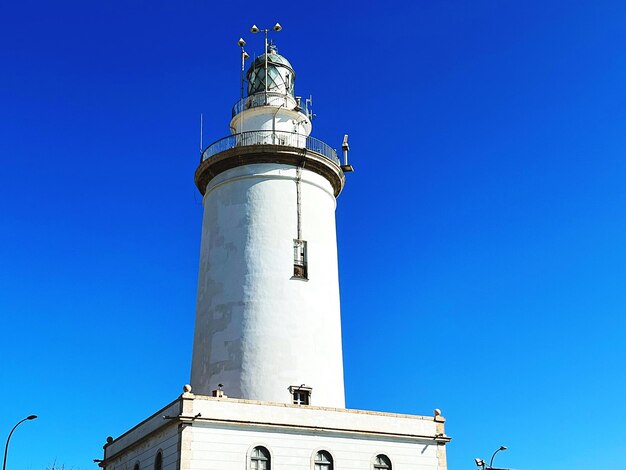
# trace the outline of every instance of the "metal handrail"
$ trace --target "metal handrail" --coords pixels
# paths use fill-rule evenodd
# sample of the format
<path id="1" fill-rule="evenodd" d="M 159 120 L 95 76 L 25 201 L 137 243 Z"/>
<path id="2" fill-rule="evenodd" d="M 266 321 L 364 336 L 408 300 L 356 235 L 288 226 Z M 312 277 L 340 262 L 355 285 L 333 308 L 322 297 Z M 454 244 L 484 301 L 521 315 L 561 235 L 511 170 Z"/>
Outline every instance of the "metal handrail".
<path id="1" fill-rule="evenodd" d="M 284 131 L 260 130 L 253 130 L 231 135 L 218 140 L 205 148 L 201 155 L 201 162 L 206 160 L 217 154 L 236 147 L 260 145 L 273 145 L 291 147 L 305 149 L 312 151 L 326 158 L 340 167 L 340 161 L 335 150 L 323 141 L 307 135 Z"/>
<path id="2" fill-rule="evenodd" d="M 283 106 L 288 109 L 294 109 L 298 104 L 296 100 L 292 95 L 274 92 L 263 92 L 251 95 L 239 100 L 232 108 L 232 117 L 247 109 L 263 106 Z"/>

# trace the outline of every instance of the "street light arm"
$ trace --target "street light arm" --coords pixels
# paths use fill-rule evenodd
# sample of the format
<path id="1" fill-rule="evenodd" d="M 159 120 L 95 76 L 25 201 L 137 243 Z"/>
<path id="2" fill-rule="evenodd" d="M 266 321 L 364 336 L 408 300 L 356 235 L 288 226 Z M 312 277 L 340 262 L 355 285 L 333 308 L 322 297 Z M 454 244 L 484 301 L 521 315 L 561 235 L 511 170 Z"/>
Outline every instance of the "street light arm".
<path id="1" fill-rule="evenodd" d="M 2 470 L 6 470 L 6 466 L 8 450 L 9 445 L 12 434 L 19 425 L 28 420 L 36 419 L 38 417 L 34 415 L 31 415 L 27 417 L 18 422 L 12 429 L 9 434 L 6 442 L 4 456 L 3 462 L 3 466 Z"/>
<path id="2" fill-rule="evenodd" d="M 492 456 L 490 460 L 489 468 L 492 468 L 493 466 L 493 461 L 497 453 L 504 450 L 508 450 L 506 446 L 500 446 L 500 448 L 495 451 Z"/>

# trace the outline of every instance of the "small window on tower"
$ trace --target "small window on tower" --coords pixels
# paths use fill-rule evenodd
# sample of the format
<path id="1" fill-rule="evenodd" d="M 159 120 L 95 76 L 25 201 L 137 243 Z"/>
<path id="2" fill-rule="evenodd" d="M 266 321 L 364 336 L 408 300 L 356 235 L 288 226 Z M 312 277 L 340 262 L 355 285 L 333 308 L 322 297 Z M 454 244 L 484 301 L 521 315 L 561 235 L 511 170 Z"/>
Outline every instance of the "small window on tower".
<path id="1" fill-rule="evenodd" d="M 304 384 L 299 386 L 290 386 L 289 390 L 292 395 L 293 399 L 293 403 L 299 405 L 310 405 L 310 401 L 312 389 L 311 387 L 306 387 Z"/>
<path id="2" fill-rule="evenodd" d="M 294 242 L 294 272 L 293 276 L 297 278 L 308 279 L 307 258 L 307 242 L 303 240 L 295 239 Z"/>

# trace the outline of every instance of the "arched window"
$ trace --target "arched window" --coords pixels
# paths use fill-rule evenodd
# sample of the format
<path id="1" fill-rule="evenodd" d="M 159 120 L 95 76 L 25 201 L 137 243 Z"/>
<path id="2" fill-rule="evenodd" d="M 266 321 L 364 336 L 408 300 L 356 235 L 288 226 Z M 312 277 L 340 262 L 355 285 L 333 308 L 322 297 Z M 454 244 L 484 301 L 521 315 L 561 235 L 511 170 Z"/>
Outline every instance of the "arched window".
<path id="1" fill-rule="evenodd" d="M 373 463 L 373 470 L 392 470 L 392 467 L 390 459 L 386 456 L 382 454 L 379 454 L 374 458 Z"/>
<path id="2" fill-rule="evenodd" d="M 162 452 L 160 451 L 158 451 L 155 457 L 154 466 L 154 470 L 162 470 Z"/>
<path id="3" fill-rule="evenodd" d="M 333 470 L 333 460 L 331 455 L 326 451 L 321 450 L 316 453 L 314 460 L 314 470 Z"/>
<path id="4" fill-rule="evenodd" d="M 138 461 L 137 464 L 136 462 L 133 468 L 135 470 L 140 470 L 140 466 Z"/>
<path id="5" fill-rule="evenodd" d="M 251 453 L 250 460 L 250 470 L 271 470 L 270 456 L 269 452 L 265 447 L 258 446 L 253 449 Z"/>

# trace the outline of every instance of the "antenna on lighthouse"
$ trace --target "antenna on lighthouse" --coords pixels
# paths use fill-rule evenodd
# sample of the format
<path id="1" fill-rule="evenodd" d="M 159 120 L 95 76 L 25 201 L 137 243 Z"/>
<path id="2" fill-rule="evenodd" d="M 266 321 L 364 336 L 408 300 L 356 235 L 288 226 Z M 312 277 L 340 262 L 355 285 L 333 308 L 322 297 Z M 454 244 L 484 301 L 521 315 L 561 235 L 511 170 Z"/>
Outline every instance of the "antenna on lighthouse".
<path id="1" fill-rule="evenodd" d="M 312 101 L 313 103 L 312 95 L 310 95 L 309 98 L 306 98 L 305 103 L 306 114 L 310 121 L 312 121 L 314 117 L 316 117 L 312 110 Z"/>
<path id="2" fill-rule="evenodd" d="M 204 114 L 200 113 L 200 150 L 201 154 L 203 150 L 203 115 Z"/>

